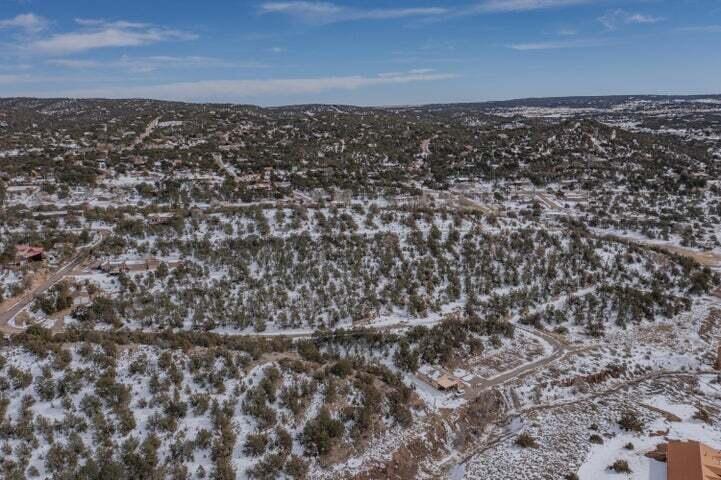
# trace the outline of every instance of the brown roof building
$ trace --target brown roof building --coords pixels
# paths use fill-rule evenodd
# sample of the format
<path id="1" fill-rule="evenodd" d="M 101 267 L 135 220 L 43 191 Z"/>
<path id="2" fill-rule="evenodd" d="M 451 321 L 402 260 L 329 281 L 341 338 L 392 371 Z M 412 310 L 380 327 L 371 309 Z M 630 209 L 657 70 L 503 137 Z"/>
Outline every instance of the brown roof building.
<path id="1" fill-rule="evenodd" d="M 436 388 L 441 391 L 454 390 L 458 390 L 460 386 L 458 380 L 454 378 L 447 374 L 445 374 L 436 380 Z"/>
<path id="2" fill-rule="evenodd" d="M 693 441 L 685 442 L 677 441 L 673 441 L 668 443 L 667 452 L 667 480 L 721 480 L 721 452 L 713 449 L 701 443 Z"/>
<path id="3" fill-rule="evenodd" d="M 16 262 L 24 262 L 39 261 L 43 260 L 45 252 L 44 248 L 35 246 L 27 245 L 16 245 Z"/>

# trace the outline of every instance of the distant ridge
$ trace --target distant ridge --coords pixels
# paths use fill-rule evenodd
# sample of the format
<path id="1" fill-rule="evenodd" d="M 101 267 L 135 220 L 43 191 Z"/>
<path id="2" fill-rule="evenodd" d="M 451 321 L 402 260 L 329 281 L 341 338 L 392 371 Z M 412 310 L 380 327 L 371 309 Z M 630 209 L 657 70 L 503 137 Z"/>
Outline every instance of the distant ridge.
<path id="1" fill-rule="evenodd" d="M 134 98 L 122 99 L 87 98 L 45 98 L 23 97 L 0 97 L 0 107 L 20 104 L 24 102 L 45 105 L 61 102 L 146 103 L 153 103 L 169 105 L 196 105 L 200 107 L 215 108 L 252 108 L 272 110 L 300 110 L 315 111 L 344 110 L 348 111 L 368 109 L 414 109 L 418 108 L 445 109 L 461 108 L 466 109 L 506 108 L 521 107 L 535 107 L 556 108 L 560 107 L 575 108 L 606 108 L 632 101 L 689 101 L 706 99 L 721 100 L 721 94 L 706 94 L 704 95 L 619 95 L 597 96 L 541 97 L 532 97 L 515 99 L 482 101 L 476 102 L 459 102 L 410 105 L 383 105 L 371 106 L 332 104 L 295 104 L 280 106 L 270 106 L 266 107 L 258 105 L 238 103 L 201 103 Z"/>

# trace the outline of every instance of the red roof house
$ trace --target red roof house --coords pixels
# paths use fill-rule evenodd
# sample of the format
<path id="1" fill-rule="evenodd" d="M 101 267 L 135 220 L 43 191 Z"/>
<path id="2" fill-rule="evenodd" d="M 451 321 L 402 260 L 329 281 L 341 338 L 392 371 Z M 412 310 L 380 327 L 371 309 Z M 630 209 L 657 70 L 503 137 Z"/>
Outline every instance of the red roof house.
<path id="1" fill-rule="evenodd" d="M 25 262 L 42 261 L 45 255 L 45 249 L 41 247 L 28 245 L 16 245 L 16 260 L 18 263 Z"/>

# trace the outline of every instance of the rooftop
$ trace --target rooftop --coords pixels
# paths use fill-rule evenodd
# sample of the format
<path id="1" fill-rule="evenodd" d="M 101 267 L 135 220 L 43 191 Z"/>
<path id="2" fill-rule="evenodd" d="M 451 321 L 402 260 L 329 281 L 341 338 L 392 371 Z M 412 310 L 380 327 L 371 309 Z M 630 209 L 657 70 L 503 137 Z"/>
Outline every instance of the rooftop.
<path id="1" fill-rule="evenodd" d="M 668 444 L 667 461 L 667 480 L 721 480 L 721 452 L 713 449 L 704 444 L 694 441 L 685 442 L 679 441 L 673 441 Z"/>

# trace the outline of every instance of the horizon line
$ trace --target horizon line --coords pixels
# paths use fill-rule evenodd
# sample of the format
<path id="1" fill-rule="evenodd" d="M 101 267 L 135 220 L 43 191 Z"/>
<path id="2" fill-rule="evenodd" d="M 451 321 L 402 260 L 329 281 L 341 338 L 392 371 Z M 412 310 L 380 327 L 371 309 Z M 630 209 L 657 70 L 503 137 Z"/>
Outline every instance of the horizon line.
<path id="1" fill-rule="evenodd" d="M 613 94 L 591 95 L 547 96 L 536 96 L 483 100 L 420 103 L 416 104 L 348 104 L 327 102 L 294 103 L 274 105 L 269 105 L 235 102 L 214 102 L 160 99 L 147 97 L 90 97 L 14 96 L 0 96 L 0 101 L 16 100 L 81 101 L 140 101 L 175 104 L 192 105 L 222 105 L 238 107 L 251 107 L 265 109 L 271 109 L 294 108 L 308 106 L 367 108 L 385 109 L 402 108 L 417 108 L 437 106 L 468 105 L 478 105 L 500 103 L 547 100 L 558 100 L 604 98 L 627 98 L 634 97 L 657 98 L 700 98 L 721 97 L 721 93 L 687 94 Z"/>

